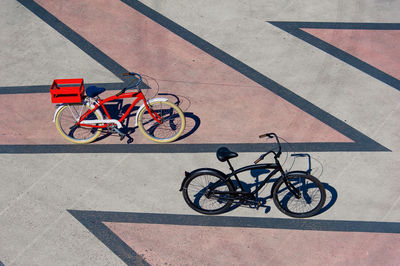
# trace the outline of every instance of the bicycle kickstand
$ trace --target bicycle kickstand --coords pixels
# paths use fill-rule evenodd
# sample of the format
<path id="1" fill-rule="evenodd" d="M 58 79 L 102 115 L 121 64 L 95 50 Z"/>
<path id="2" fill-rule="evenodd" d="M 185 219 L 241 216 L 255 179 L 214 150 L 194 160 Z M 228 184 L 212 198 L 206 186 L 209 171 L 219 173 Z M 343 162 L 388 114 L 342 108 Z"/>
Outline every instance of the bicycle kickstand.
<path id="1" fill-rule="evenodd" d="M 128 138 L 127 143 L 128 144 L 132 143 L 133 142 L 133 138 L 129 136 L 129 134 L 124 133 L 119 130 L 116 128 L 112 129 L 117 133 L 119 134 L 121 142 L 126 136 Z"/>
<path id="2" fill-rule="evenodd" d="M 121 142 L 125 137 L 126 136 L 128 135 L 122 132 L 118 129 L 117 128 L 113 128 L 113 129 L 117 134 L 118 132 L 118 134 L 120 137 Z"/>

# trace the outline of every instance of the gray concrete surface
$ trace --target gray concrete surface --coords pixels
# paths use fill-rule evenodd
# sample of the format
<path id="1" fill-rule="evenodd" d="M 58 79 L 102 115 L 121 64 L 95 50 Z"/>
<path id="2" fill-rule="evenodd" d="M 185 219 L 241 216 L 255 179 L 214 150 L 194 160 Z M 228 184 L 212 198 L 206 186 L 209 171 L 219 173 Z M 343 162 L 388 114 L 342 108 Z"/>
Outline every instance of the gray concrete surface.
<path id="1" fill-rule="evenodd" d="M 145 4 L 319 107 L 388 148 L 392 152 L 310 152 L 316 163 L 320 162 L 323 166 L 314 170 L 320 179 L 336 189 L 338 196 L 336 203 L 329 210 L 316 217 L 323 220 L 340 220 L 400 222 L 400 185 L 398 181 L 400 166 L 400 92 L 338 59 L 271 25 L 266 21 L 359 22 L 399 23 L 399 1 L 272 1 L 203 1 L 191 2 L 174 0 L 169 2 L 144 0 Z M 213 153 L 137 154 L 84 154 L 0 154 L 0 226 L 0 264 L 15 265 L 123 265 L 122 261 L 68 213 L 67 209 L 178 214 L 195 214 L 184 202 L 178 190 L 184 171 L 206 166 L 226 170 L 226 165 L 218 162 Z M 120 80 L 16 1 L 2 0 L 0 4 L 0 87 L 49 84 L 56 76 L 70 77 L 83 76 L 89 82 L 116 82 Z M 239 208 L 227 214 L 231 216 L 287 218 L 269 201 L 272 210 L 266 214 L 261 210 Z M 232 163 L 237 166 L 253 162 L 259 153 L 243 153 Z"/>
<path id="2" fill-rule="evenodd" d="M 56 77 L 63 78 L 74 78 L 84 76 L 87 83 L 120 82 L 120 79 L 116 77 L 97 62 L 62 36 L 39 18 L 16 1 L 10 0 L 3 0 L 0 4 L 0 26 L 1 30 L 0 41 L 0 56 L 1 60 L 0 71 L 1 87 L 10 86 L 19 86 L 46 85 L 51 83 Z"/>

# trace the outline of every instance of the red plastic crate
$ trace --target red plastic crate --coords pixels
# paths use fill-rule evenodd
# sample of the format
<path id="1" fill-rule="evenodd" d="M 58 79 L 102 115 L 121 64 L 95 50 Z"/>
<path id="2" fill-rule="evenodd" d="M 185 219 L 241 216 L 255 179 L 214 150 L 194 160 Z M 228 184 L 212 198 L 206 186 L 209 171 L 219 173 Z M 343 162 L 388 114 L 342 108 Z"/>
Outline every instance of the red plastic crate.
<path id="1" fill-rule="evenodd" d="M 84 95 L 84 88 L 83 79 L 55 79 L 50 89 L 52 103 L 79 103 L 83 101 Z"/>

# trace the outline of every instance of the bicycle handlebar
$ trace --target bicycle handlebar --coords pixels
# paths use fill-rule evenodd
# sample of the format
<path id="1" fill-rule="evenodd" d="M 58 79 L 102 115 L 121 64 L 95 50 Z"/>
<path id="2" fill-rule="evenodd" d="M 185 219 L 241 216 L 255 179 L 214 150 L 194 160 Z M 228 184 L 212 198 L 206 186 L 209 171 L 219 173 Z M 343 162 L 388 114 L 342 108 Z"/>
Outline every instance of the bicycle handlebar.
<path id="1" fill-rule="evenodd" d="M 255 164 L 256 164 L 262 160 L 264 159 L 264 157 L 270 153 L 273 153 L 275 158 L 276 159 L 280 157 L 281 153 L 281 144 L 280 144 L 278 136 L 275 133 L 271 132 L 272 133 L 267 133 L 260 135 L 259 134 L 259 138 L 263 138 L 267 137 L 269 138 L 273 138 L 275 137 L 279 149 L 277 153 L 276 153 L 273 151 L 272 150 L 267 152 L 267 153 L 261 155 L 254 163 Z"/>
<path id="2" fill-rule="evenodd" d="M 267 133 L 265 134 L 259 135 L 259 138 L 262 138 L 267 137 L 272 138 L 272 134 L 271 136 L 272 133 Z"/>
<path id="3" fill-rule="evenodd" d="M 140 74 L 133 72 L 125 72 L 127 73 L 123 73 L 122 76 L 133 76 L 137 78 L 138 80 L 135 85 L 131 86 L 132 87 L 138 87 L 138 86 L 142 81 L 142 76 Z M 129 87 L 127 88 L 125 88 L 121 90 L 121 91 L 116 94 L 116 96 L 118 96 L 124 93 Z M 139 88 L 138 88 L 139 90 L 141 89 Z"/>
<path id="4" fill-rule="evenodd" d="M 266 137 L 271 138 L 275 137 L 277 143 L 279 148 L 278 153 L 276 154 L 278 158 L 281 154 L 281 145 L 279 141 L 279 139 L 277 135 L 275 133 L 271 132 L 272 133 L 268 133 L 260 135 L 259 138 L 263 138 Z"/>
<path id="5" fill-rule="evenodd" d="M 275 152 L 271 150 L 272 151 L 268 151 L 267 153 L 260 155 L 260 156 L 256 161 L 255 159 L 254 164 L 256 164 L 262 160 L 270 153 L 272 153 L 276 156 L 277 156 L 277 152 L 276 154 Z"/>

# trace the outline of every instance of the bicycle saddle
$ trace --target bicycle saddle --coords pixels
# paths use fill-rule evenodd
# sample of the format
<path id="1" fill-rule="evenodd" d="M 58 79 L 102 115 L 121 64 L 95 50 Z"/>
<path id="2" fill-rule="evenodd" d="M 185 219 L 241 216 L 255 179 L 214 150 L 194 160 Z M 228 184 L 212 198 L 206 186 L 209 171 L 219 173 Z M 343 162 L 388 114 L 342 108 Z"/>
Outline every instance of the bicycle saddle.
<path id="1" fill-rule="evenodd" d="M 217 151 L 217 153 L 216 154 L 219 161 L 224 162 L 229 159 L 237 157 L 238 155 L 237 153 L 229 150 L 228 148 L 224 147 L 220 147 Z"/>
<path id="2" fill-rule="evenodd" d="M 105 88 L 100 88 L 96 86 L 88 86 L 90 87 L 86 88 L 86 94 L 88 97 L 92 97 L 92 98 L 97 96 L 106 90 Z"/>

